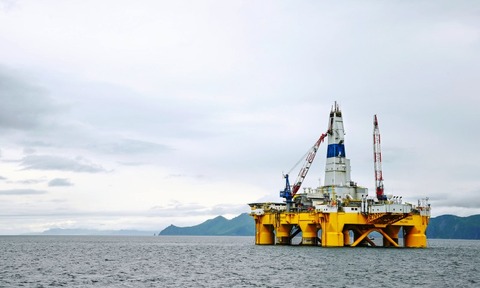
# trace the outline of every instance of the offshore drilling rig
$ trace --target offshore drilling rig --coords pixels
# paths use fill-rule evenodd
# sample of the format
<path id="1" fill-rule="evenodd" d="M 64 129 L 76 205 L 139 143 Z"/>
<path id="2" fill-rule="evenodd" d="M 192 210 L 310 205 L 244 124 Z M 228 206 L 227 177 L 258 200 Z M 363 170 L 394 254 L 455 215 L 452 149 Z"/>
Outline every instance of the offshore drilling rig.
<path id="1" fill-rule="evenodd" d="M 346 156 L 342 113 L 336 101 L 330 113 L 327 133 L 323 133 L 306 155 L 303 165 L 294 184 L 290 185 L 289 175 L 285 174 L 285 188 L 280 192 L 280 196 L 286 200 L 281 203 L 250 203 L 251 215 L 255 220 L 255 244 L 260 245 L 292 245 L 294 237 L 301 233 L 301 245 L 332 247 L 382 246 L 387 247 L 400 247 L 398 239 L 401 231 L 403 238 L 403 247 L 427 247 L 426 229 L 430 218 L 430 205 L 427 198 L 418 200 L 418 205 L 403 203 L 402 196 L 385 195 L 384 190 L 381 160 L 380 134 L 376 114 L 374 118 L 373 147 L 376 196 L 369 196 L 367 188 L 361 187 L 351 180 L 350 169 L 350 161 Z M 305 187 L 303 193 L 298 193 L 320 146 L 328 137 L 324 185 L 314 189 Z M 382 237 L 382 244 L 377 243 L 368 235 L 376 230 Z"/>

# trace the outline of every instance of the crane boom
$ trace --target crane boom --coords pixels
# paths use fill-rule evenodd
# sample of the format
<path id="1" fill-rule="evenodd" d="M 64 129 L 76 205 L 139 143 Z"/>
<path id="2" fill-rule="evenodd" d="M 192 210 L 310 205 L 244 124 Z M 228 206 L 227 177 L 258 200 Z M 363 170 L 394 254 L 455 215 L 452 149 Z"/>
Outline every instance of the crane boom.
<path id="1" fill-rule="evenodd" d="M 309 151 L 305 159 L 305 163 L 299 173 L 294 185 L 290 188 L 289 178 L 288 174 L 284 175 L 286 182 L 285 189 L 280 192 L 280 197 L 286 198 L 287 208 L 288 210 L 293 198 L 297 193 L 301 186 L 306 176 L 315 157 L 317 152 L 320 145 L 324 140 L 328 133 L 323 133 L 320 137 Z"/>
<path id="2" fill-rule="evenodd" d="M 296 181 L 292 188 L 292 196 L 295 196 L 298 191 L 300 188 L 306 176 L 315 157 L 317 152 L 320 145 L 324 140 L 324 138 L 328 135 L 325 133 L 320 136 L 320 137 L 315 144 L 310 150 L 308 153 L 307 157 L 306 157 L 304 165 L 300 171 Z"/>
<path id="3" fill-rule="evenodd" d="M 376 195 L 378 200 L 386 200 L 386 197 L 384 193 L 383 177 L 382 168 L 381 161 L 382 163 L 380 133 L 379 131 L 377 115 L 374 115 L 374 119 L 373 124 L 374 124 L 373 139 L 374 161 L 375 179 Z"/>

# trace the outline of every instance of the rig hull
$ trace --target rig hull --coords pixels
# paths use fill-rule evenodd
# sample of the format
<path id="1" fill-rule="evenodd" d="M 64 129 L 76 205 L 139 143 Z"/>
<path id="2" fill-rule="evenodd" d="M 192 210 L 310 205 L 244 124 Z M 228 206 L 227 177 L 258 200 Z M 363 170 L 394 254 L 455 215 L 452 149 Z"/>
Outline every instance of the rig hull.
<path id="1" fill-rule="evenodd" d="M 255 245 L 292 245 L 292 239 L 301 232 L 301 245 L 332 247 L 341 247 L 348 246 L 352 247 L 365 246 L 399 247 L 399 237 L 404 238 L 403 247 L 422 248 L 427 247 L 426 229 L 430 218 L 428 210 L 424 210 L 420 208 L 408 213 L 381 212 L 377 213 L 345 212 L 332 211 L 328 213 L 317 211 L 281 211 L 282 204 L 260 203 L 250 204 L 252 211 L 251 215 L 255 221 Z M 383 238 L 382 244 L 375 243 L 367 236 L 374 231 L 380 233 Z"/>

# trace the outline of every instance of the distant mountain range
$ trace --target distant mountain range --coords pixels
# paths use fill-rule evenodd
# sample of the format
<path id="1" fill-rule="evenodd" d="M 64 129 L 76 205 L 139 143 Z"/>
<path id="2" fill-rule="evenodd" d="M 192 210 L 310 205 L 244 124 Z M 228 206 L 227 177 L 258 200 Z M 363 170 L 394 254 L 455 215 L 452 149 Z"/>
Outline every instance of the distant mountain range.
<path id="1" fill-rule="evenodd" d="M 170 225 L 159 233 L 159 235 L 200 235 L 223 236 L 253 236 L 255 233 L 255 228 L 254 219 L 246 213 L 244 213 L 230 220 L 229 220 L 222 216 L 217 216 L 217 217 L 206 221 L 198 225 L 189 227 L 178 227 L 174 225 Z"/>
<path id="2" fill-rule="evenodd" d="M 29 235 L 75 235 L 79 236 L 84 235 L 95 235 L 128 236 L 152 236 L 157 232 L 151 231 L 129 230 L 106 230 L 84 229 L 71 229 L 54 228 L 46 230 L 40 233 L 33 233 Z"/>
<path id="3" fill-rule="evenodd" d="M 255 232 L 254 222 L 253 218 L 246 213 L 244 213 L 230 220 L 221 216 L 208 220 L 198 225 L 189 227 L 179 227 L 171 225 L 160 232 L 159 235 L 210 235 L 253 236 Z M 480 215 L 475 215 L 467 217 L 460 217 L 452 215 L 443 215 L 431 219 L 427 229 L 427 238 L 433 239 L 437 238 L 442 239 L 480 239 Z"/>
<path id="4" fill-rule="evenodd" d="M 189 227 L 180 227 L 171 225 L 161 231 L 158 235 L 180 235 L 231 236 L 254 236 L 255 232 L 255 226 L 253 218 L 246 213 L 244 213 L 230 220 L 222 216 L 218 216 L 214 218 L 197 225 Z M 460 217 L 452 215 L 443 215 L 431 219 L 427 231 L 427 238 L 432 239 L 475 239 L 480 240 L 480 215 L 474 215 L 466 217 Z M 53 228 L 40 233 L 30 234 L 33 235 L 115 235 L 122 236 L 126 235 L 135 236 L 151 236 L 158 234 L 153 231 L 125 230 L 105 230 L 83 229 L 67 229 Z"/>

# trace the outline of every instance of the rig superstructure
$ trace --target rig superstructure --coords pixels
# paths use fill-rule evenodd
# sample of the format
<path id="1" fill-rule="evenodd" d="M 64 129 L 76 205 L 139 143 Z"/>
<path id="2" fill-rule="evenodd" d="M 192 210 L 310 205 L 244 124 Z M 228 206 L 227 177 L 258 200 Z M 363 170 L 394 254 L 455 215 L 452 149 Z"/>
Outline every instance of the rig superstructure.
<path id="1" fill-rule="evenodd" d="M 260 245 L 292 245 L 294 237 L 301 233 L 301 245 L 307 245 L 328 247 L 357 246 L 370 246 L 399 247 L 399 232 L 403 234 L 403 247 L 427 247 L 426 229 L 430 218 L 430 205 L 427 198 L 418 200 L 418 205 L 403 202 L 402 197 L 384 194 L 383 178 L 381 164 L 380 135 L 377 116 L 374 116 L 373 146 L 376 196 L 368 196 L 368 189 L 357 185 L 351 178 L 350 160 L 346 156 L 343 120 L 339 106 L 335 103 L 330 113 L 328 128 L 327 132 L 322 134 L 307 154 L 303 165 L 294 184 L 290 185 L 289 174 L 284 175 L 285 181 L 285 188 L 280 193 L 280 197 L 285 198 L 285 202 L 277 203 L 250 203 L 251 215 L 255 220 L 255 244 Z M 325 169 L 324 185 L 314 189 L 305 187 L 303 193 L 298 193 L 320 146 L 324 141 L 328 137 L 327 155 Z M 368 237 L 370 233 L 376 231 L 383 237 L 382 245 L 377 243 Z"/>

